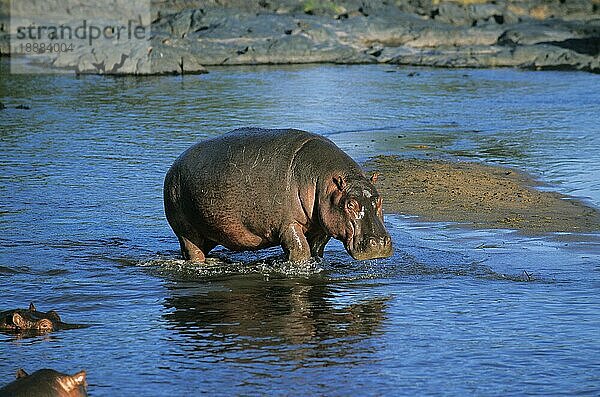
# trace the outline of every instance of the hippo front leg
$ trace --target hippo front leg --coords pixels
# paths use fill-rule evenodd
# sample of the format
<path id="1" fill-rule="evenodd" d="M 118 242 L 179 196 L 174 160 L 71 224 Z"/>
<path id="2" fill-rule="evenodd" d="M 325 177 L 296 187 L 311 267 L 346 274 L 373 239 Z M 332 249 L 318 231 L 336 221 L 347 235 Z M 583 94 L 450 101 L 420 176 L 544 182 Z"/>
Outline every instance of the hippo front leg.
<path id="1" fill-rule="evenodd" d="M 300 225 L 296 223 L 292 223 L 285 228 L 281 236 L 281 244 L 290 262 L 297 262 L 306 261 L 311 258 L 311 253 L 309 245 Z"/>
<path id="2" fill-rule="evenodd" d="M 312 257 L 323 257 L 324 253 L 324 249 L 326 245 L 329 241 L 331 237 L 324 233 L 312 235 L 307 236 L 307 241 L 308 241 Z"/>

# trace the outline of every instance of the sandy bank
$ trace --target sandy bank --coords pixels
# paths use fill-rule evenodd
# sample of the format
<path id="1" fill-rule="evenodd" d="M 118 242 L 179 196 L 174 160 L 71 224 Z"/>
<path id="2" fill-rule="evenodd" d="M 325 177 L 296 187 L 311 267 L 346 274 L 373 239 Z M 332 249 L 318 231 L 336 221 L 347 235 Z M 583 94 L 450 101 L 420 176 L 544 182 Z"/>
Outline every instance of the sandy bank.
<path id="1" fill-rule="evenodd" d="M 466 223 L 476 227 L 517 229 L 528 233 L 551 232 L 590 232 L 600 230 L 600 212 L 579 200 L 555 192 L 536 190 L 541 184 L 522 172 L 512 169 L 469 162 L 455 162 L 409 159 L 404 159 L 394 156 L 378 156 L 365 165 L 370 169 L 376 170 L 381 173 L 377 186 L 384 199 L 384 208 L 386 212 L 420 216 L 424 220 Z"/>

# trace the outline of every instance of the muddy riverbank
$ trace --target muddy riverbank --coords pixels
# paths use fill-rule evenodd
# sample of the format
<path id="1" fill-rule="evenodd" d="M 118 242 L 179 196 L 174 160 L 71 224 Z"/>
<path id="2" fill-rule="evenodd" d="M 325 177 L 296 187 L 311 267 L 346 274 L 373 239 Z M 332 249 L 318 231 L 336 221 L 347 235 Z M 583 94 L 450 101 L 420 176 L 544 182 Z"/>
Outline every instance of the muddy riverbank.
<path id="1" fill-rule="evenodd" d="M 457 222 L 480 228 L 497 228 L 516 229 L 528 233 L 559 232 L 594 232 L 600 230 L 600 211 L 577 199 L 555 192 L 538 189 L 543 186 L 530 176 L 514 169 L 469 162 L 456 162 L 432 160 L 406 159 L 395 156 L 377 156 L 366 164 L 369 169 L 376 170 L 381 173 L 378 182 L 378 189 L 384 198 L 384 208 L 386 212 L 410 215 L 417 215 L 424 220 Z"/>

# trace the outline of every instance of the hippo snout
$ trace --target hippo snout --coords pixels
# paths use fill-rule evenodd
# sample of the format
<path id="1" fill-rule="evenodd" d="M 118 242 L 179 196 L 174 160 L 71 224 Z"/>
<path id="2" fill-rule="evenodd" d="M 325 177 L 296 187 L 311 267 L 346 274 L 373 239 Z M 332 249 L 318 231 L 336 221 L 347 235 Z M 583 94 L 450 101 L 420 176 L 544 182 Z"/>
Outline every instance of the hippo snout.
<path id="1" fill-rule="evenodd" d="M 382 258 L 386 258 L 392 255 L 393 251 L 390 235 L 386 235 L 384 236 L 371 236 L 363 238 L 361 242 L 354 247 L 356 248 L 349 252 L 352 257 L 357 260 L 362 260 Z"/>
<path id="2" fill-rule="evenodd" d="M 372 248 L 380 247 L 391 246 L 391 239 L 388 235 L 383 237 L 375 238 L 376 237 L 371 237 L 368 239 L 369 245 Z"/>

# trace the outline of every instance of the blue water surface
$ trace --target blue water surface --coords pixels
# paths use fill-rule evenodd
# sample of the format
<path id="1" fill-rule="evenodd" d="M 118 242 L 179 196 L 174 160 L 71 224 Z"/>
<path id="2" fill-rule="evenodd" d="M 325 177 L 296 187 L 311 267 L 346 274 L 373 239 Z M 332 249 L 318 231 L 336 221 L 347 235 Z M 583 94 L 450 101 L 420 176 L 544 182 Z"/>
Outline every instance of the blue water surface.
<path id="1" fill-rule="evenodd" d="M 209 75 L 124 78 L 58 75 L 10 75 L 3 61 L 0 85 L 0 101 L 7 106 L 0 113 L 0 311 L 35 303 L 40 311 L 56 309 L 67 322 L 93 324 L 87 328 L 28 338 L 0 333 L 0 385 L 10 382 L 19 366 L 31 371 L 47 367 L 71 373 L 86 368 L 91 396 L 137 395 L 152 396 L 208 394 L 231 395 L 600 395 L 600 234 L 556 234 L 528 236 L 509 230 L 479 230 L 388 214 L 385 221 L 396 248 L 391 259 L 358 262 L 351 259 L 338 241 L 328 244 L 324 262 L 299 270 L 276 260 L 279 248 L 253 253 L 233 253 L 221 248 L 208 267 L 180 261 L 178 244 L 165 219 L 162 207 L 162 180 L 173 159 L 193 143 L 243 126 L 299 128 L 327 135 L 359 162 L 378 154 L 469 160 L 523 168 L 557 191 L 582 198 L 589 205 L 600 206 L 600 76 L 575 72 L 537 72 L 510 70 L 451 70 L 374 65 L 352 66 L 324 65 L 214 68 Z"/>

